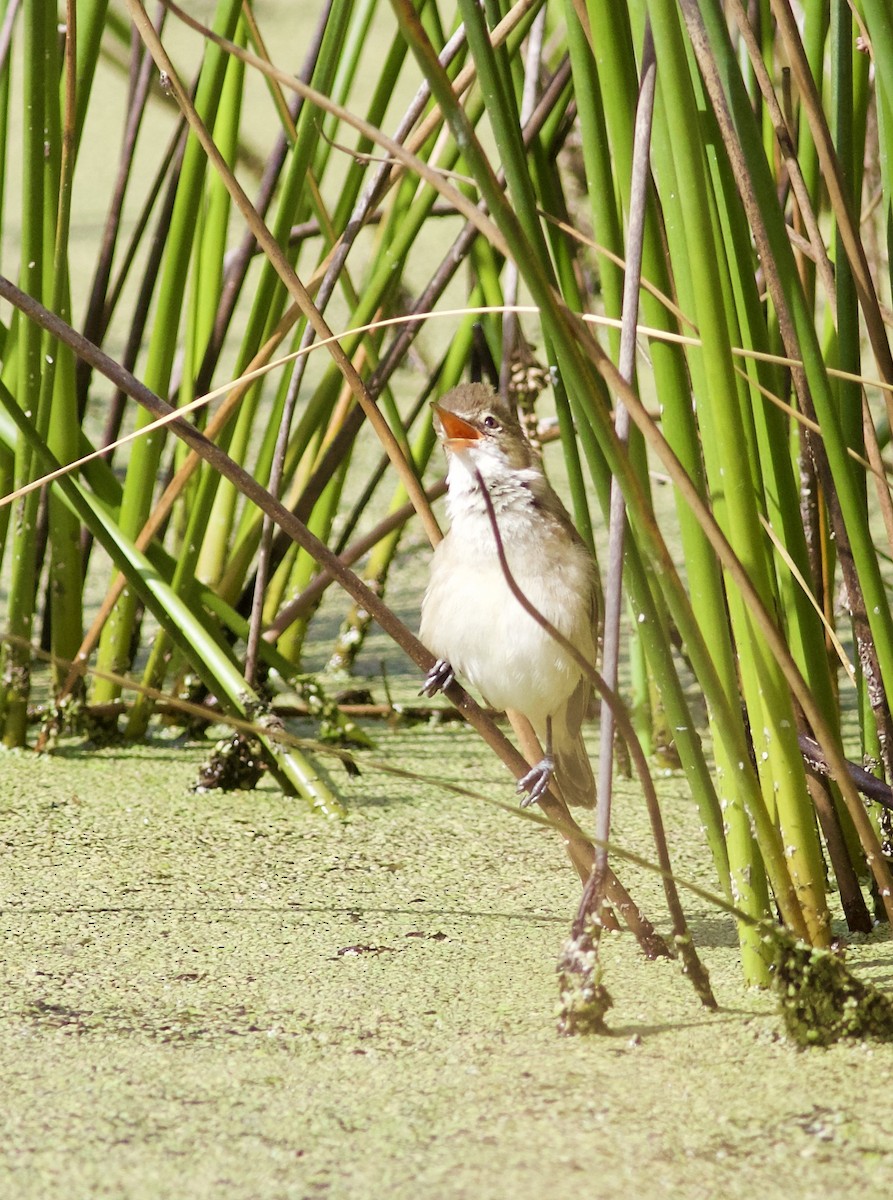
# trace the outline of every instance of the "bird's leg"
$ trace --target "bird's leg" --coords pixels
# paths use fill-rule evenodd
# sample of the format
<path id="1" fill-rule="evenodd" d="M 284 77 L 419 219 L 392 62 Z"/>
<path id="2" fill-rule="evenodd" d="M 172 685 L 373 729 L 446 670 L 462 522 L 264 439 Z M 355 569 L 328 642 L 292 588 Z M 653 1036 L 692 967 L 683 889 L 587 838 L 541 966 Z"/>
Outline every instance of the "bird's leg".
<path id="1" fill-rule="evenodd" d="M 426 675 L 424 683 L 418 694 L 430 697 L 450 686 L 454 682 L 455 676 L 449 661 L 438 659 Z"/>
<path id="2" fill-rule="evenodd" d="M 544 757 L 517 781 L 517 792 L 525 792 L 529 793 L 521 800 L 521 807 L 527 807 L 538 801 L 543 794 L 548 790 L 554 772 L 555 766 L 552 750 L 552 722 L 549 716 L 546 726 L 546 744 Z"/>

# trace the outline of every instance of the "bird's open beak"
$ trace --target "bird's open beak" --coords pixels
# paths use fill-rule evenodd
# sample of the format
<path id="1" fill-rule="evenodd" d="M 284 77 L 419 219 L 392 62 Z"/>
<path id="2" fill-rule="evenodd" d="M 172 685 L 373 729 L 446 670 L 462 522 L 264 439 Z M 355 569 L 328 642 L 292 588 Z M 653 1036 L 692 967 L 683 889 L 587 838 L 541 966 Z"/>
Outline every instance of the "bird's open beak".
<path id="1" fill-rule="evenodd" d="M 439 432 L 446 447 L 451 450 L 460 450 L 468 448 L 480 440 L 481 434 L 476 427 L 454 413 L 434 403 L 432 407 L 440 423 L 441 428 Z"/>

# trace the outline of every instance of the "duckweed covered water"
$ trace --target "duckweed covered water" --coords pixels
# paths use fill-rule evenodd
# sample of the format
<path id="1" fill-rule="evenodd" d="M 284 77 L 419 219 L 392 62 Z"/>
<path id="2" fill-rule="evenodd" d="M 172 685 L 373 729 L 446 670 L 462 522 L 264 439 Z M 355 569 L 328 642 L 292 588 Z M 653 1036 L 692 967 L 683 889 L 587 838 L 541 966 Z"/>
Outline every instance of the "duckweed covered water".
<path id="1" fill-rule="evenodd" d="M 158 742 L 150 748 L 3 756 L 1 900 L 4 937 L 0 1056 L 4 1096 L 0 1134 L 0 1195 L 29 1200 L 80 1197 L 178 1198 L 421 1197 L 575 1197 L 594 1187 L 599 1195 L 697 1197 L 887 1195 L 892 1157 L 878 1088 L 893 1068 L 893 1049 L 857 1041 L 805 1053 L 784 1039 L 773 998 L 743 989 L 730 919 L 695 901 L 687 910 L 722 1008 L 714 1015 L 702 1009 L 675 963 L 645 961 L 628 935 L 603 941 L 604 979 L 613 999 L 605 1037 L 557 1037 L 556 961 L 571 920 L 578 886 L 556 837 L 494 808 L 366 769 L 345 786 L 353 814 L 345 824 L 313 818 L 266 780 L 255 793 L 191 794 L 203 748 Z M 442 727 L 374 731 L 380 756 L 507 798 L 511 781 L 465 730 Z M 691 803 L 682 792 L 666 809 L 677 870 L 712 884 Z M 890 942 L 874 940 L 850 953 L 857 970 L 884 990 L 891 986 Z M 618 799 L 618 840 L 647 854 L 644 816 L 631 785 Z M 665 928 L 657 880 L 617 866 L 640 903 Z"/>

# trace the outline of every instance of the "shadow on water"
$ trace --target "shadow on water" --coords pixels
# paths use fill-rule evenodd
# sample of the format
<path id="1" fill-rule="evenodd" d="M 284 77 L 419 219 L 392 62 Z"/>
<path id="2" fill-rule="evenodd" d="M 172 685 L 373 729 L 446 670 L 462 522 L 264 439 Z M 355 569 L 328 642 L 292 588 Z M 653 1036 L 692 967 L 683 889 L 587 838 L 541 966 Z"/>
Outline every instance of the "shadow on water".
<path id="1" fill-rule="evenodd" d="M 419 907 L 385 906 L 287 904 L 283 905 L 201 905 L 194 906 L 140 905 L 9 906 L 0 908 L 0 917 L 67 916 L 153 915 L 194 917 L 204 915 L 226 915 L 236 919 L 245 916 L 272 915 L 321 915 L 353 919 L 377 916 L 418 916 L 423 913 L 427 918 L 462 919 L 509 922 L 523 924 L 567 926 L 567 919 L 561 916 L 522 912 L 501 912 L 456 908 L 440 908 L 420 907 L 427 904 L 424 898 L 418 898 Z"/>

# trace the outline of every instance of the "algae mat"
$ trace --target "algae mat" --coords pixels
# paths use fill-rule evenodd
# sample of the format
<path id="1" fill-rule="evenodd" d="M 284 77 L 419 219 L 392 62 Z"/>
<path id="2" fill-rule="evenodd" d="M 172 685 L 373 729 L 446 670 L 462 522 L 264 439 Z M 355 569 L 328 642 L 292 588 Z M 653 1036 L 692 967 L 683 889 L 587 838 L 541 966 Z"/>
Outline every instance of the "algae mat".
<path id="1" fill-rule="evenodd" d="M 605 940 L 606 982 L 615 1000 L 609 1037 L 564 1040 L 554 1033 L 555 962 L 578 889 L 554 837 L 491 806 L 365 769 L 346 789 L 353 815 L 343 824 L 312 817 L 266 782 L 255 794 L 192 795 L 200 748 L 157 740 L 151 748 L 0 757 L 3 856 L 0 897 L 5 942 L 0 1030 L 0 1196 L 22 1198 L 359 1198 L 616 1197 L 887 1196 L 892 1162 L 883 1094 L 893 1063 L 893 1048 L 859 1043 L 801 1053 L 782 1040 L 771 998 L 742 988 L 731 923 L 697 901 L 686 906 L 722 1009 L 703 1011 L 675 964 L 645 962 L 628 935 Z M 506 798 L 509 782 L 472 736 L 454 727 L 375 730 L 380 755 Z M 691 804 L 683 795 L 667 807 L 677 869 L 710 884 Z M 861 975 L 889 989 L 893 967 L 889 941 L 850 952 Z M 618 839 L 647 854 L 634 787 L 621 795 Z M 659 889 L 652 878 L 620 868 L 637 899 L 662 923 Z"/>

